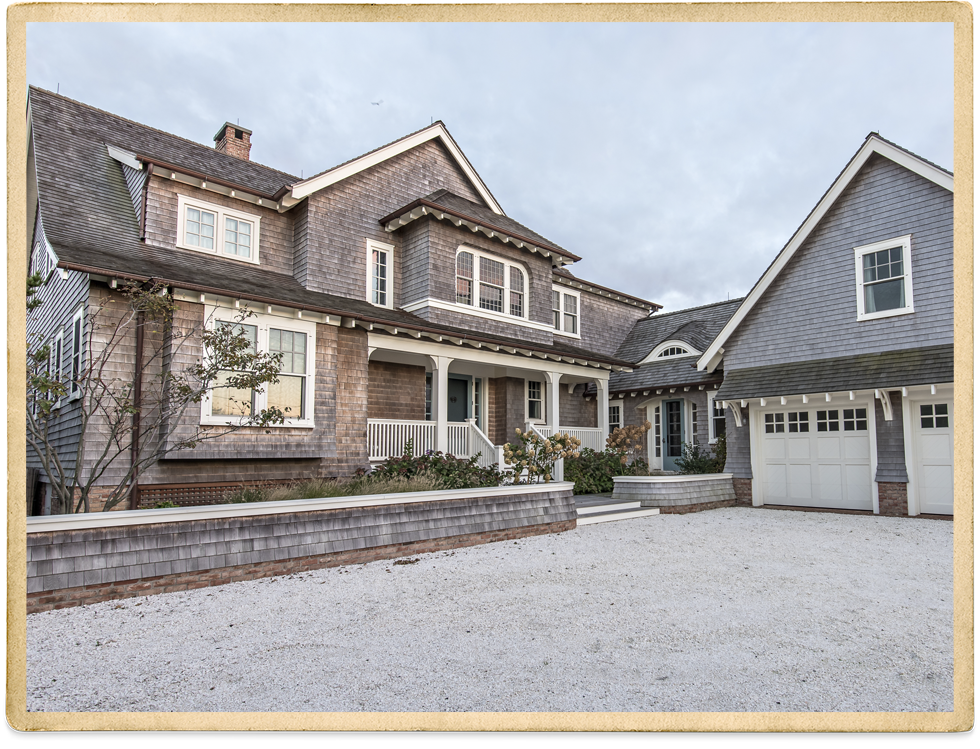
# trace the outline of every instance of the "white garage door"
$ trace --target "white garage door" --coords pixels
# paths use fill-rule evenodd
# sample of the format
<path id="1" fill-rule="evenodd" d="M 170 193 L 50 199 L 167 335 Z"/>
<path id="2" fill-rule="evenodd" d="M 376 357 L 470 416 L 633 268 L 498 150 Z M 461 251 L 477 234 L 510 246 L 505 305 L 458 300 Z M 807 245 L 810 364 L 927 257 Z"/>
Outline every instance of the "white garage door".
<path id="1" fill-rule="evenodd" d="M 915 461 L 916 489 L 920 513 L 953 515 L 953 453 L 952 400 L 935 399 L 927 402 L 916 402 L 912 404 L 913 457 Z"/>
<path id="2" fill-rule="evenodd" d="M 763 503 L 809 507 L 866 510 L 873 510 L 869 405 L 793 410 L 766 411 L 761 413 L 757 427 L 760 433 L 762 449 L 761 459 Z"/>

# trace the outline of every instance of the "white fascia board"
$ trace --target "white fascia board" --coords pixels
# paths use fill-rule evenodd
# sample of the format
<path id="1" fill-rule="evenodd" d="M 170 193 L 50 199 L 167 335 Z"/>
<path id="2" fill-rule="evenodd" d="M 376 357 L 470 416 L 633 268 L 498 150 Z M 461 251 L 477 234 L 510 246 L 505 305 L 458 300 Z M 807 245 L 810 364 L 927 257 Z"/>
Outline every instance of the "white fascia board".
<path id="1" fill-rule="evenodd" d="M 451 347 L 441 344 L 420 339 L 406 339 L 384 335 L 368 333 L 368 347 L 382 350 L 395 351 L 433 357 L 447 357 L 459 360 L 496 366 L 554 372 L 596 380 L 608 380 L 609 371 L 584 365 L 571 365 L 537 357 L 546 355 L 540 352 L 531 352 L 534 356 L 513 355 L 491 351 L 485 348 L 477 349 L 460 346 Z"/>
<path id="2" fill-rule="evenodd" d="M 291 186 L 290 196 L 293 201 L 298 201 L 321 189 L 340 181 L 438 137 L 491 209 L 500 216 L 505 214 L 477 173 L 441 123 L 437 123 L 428 128 L 322 174 Z"/>
<path id="3" fill-rule="evenodd" d="M 121 149 L 117 148 L 109 144 L 105 144 L 109 154 L 112 158 L 127 166 L 137 171 L 142 170 L 143 165 L 137 158 L 137 154 Z"/>
<path id="4" fill-rule="evenodd" d="M 727 340 L 745 318 L 761 297 L 840 196 L 869 158 L 877 153 L 952 192 L 953 188 L 953 176 L 872 135 L 868 139 L 785 247 L 743 301 L 734 314 L 707 348 L 698 362 L 698 369 L 713 371 L 721 360 L 715 356 Z"/>

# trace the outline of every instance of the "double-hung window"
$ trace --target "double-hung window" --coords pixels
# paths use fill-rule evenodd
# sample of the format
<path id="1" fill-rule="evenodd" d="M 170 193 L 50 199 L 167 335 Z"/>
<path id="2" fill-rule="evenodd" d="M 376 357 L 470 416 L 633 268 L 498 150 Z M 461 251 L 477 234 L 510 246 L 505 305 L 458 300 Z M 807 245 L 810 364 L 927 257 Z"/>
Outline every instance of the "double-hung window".
<path id="1" fill-rule="evenodd" d="M 542 421 L 544 418 L 543 401 L 543 383 L 540 381 L 529 381 L 527 383 L 527 419 L 533 421 Z"/>
<path id="2" fill-rule="evenodd" d="M 875 319 L 914 312 L 912 296 L 911 253 L 911 234 L 898 238 L 854 248 L 857 285 L 857 320 Z"/>
<path id="3" fill-rule="evenodd" d="M 580 293 L 555 284 L 552 289 L 552 302 L 553 324 L 556 332 L 575 337 L 580 337 Z"/>
<path id="4" fill-rule="evenodd" d="M 260 217 L 182 195 L 178 195 L 178 229 L 176 246 L 183 248 L 257 264 L 259 260 L 259 237 Z"/>
<path id="5" fill-rule="evenodd" d="M 389 308 L 393 308 L 393 290 L 391 285 L 393 276 L 393 252 L 394 246 L 373 240 L 367 240 L 367 255 L 368 275 L 367 298 L 373 305 Z"/>
<path id="6" fill-rule="evenodd" d="M 221 370 L 214 381 L 208 399 L 203 403 L 202 422 L 208 424 L 225 424 L 231 419 L 248 418 L 268 408 L 278 408 L 285 416 L 284 426 L 314 427 L 313 409 L 314 387 L 314 360 L 316 323 L 271 315 L 253 315 L 242 321 L 237 321 L 237 310 L 218 308 L 213 315 L 215 327 L 222 327 L 234 334 L 242 334 L 248 344 L 247 351 L 278 355 L 280 359 L 280 370 L 277 383 L 268 383 L 259 391 L 230 387 L 227 383 L 236 373 L 230 370 Z"/>
<path id="7" fill-rule="evenodd" d="M 78 310 L 73 317 L 72 326 L 72 342 L 70 372 L 69 398 L 74 399 L 80 397 L 82 392 L 82 387 L 81 383 L 84 351 L 84 308 Z"/>
<path id="8" fill-rule="evenodd" d="M 617 428 L 621 428 L 622 424 L 621 411 L 621 405 L 619 404 L 608 406 L 609 420 L 609 434 L 612 434 Z"/>
<path id="9" fill-rule="evenodd" d="M 708 400 L 709 422 L 709 443 L 715 443 L 719 437 L 724 436 L 726 432 L 726 418 L 725 411 L 720 402 L 709 396 Z"/>
<path id="10" fill-rule="evenodd" d="M 526 298 L 528 286 L 524 270 L 520 267 L 470 249 L 459 249 L 456 258 L 456 304 L 472 306 L 491 315 L 527 319 L 527 308 Z"/>

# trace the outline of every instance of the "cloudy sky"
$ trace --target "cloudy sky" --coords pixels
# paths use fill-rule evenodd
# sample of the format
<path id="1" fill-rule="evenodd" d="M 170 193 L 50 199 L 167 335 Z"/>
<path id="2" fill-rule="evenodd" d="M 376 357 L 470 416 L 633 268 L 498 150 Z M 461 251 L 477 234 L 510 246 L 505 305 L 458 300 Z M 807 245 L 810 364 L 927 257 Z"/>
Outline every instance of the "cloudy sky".
<path id="1" fill-rule="evenodd" d="M 314 174 L 441 119 L 508 214 L 585 259 L 570 269 L 582 277 L 677 309 L 745 295 L 871 130 L 947 168 L 953 168 L 953 24 L 827 24 L 30 24 L 28 28 L 28 83 L 211 146 L 217 128 L 228 119 L 253 130 L 252 160 L 296 174 Z"/>

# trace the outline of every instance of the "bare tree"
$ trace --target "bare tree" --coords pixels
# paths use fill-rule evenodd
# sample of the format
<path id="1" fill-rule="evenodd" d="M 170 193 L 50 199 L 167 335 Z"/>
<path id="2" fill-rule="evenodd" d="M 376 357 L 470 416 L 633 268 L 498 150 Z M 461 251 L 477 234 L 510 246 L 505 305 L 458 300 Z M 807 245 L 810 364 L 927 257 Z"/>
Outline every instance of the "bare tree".
<path id="1" fill-rule="evenodd" d="M 284 422 L 285 414 L 275 406 L 257 412 L 253 406 L 255 393 L 261 393 L 264 386 L 277 383 L 282 355 L 259 352 L 241 324 L 254 313 L 243 308 L 232 323 L 179 325 L 175 321 L 176 303 L 165 287 L 132 283 L 103 298 L 97 306 L 87 308 L 82 327 L 84 347 L 63 372 L 61 360 L 51 364 L 51 346 L 36 338 L 28 342 L 28 403 L 27 443 L 40 462 L 61 512 L 89 512 L 93 487 L 111 488 L 103 509 L 110 510 L 130 495 L 144 470 L 167 454 L 189 449 L 249 426 L 263 427 Z M 185 419 L 188 409 L 217 394 L 236 415 L 220 426 L 200 425 L 197 419 Z M 28 315 L 41 304 L 35 295 L 42 282 L 37 273 L 28 279 Z M 63 447 L 59 432 L 70 415 L 73 439 Z M 180 356 L 183 350 L 193 351 L 194 357 Z"/>

